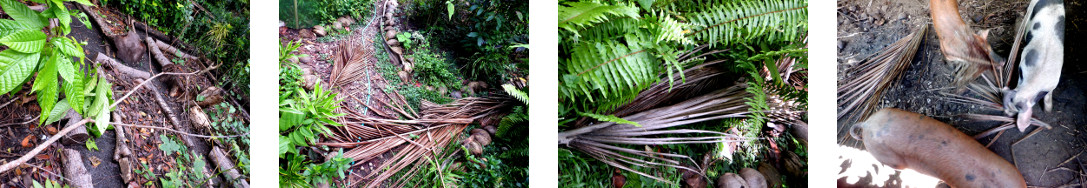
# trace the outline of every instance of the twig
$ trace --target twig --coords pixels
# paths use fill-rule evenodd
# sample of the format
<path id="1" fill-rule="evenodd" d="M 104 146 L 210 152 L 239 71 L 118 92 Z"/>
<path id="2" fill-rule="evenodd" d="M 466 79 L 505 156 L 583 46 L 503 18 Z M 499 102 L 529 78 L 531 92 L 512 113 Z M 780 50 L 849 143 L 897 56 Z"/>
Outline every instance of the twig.
<path id="1" fill-rule="evenodd" d="M 16 101 L 19 98 L 13 97 L 13 99 L 12 100 L 1 105 L 0 104 L 0 108 L 3 108 L 12 103 Z"/>
<path id="2" fill-rule="evenodd" d="M 214 69 L 219 68 L 217 67 L 221 64 L 217 64 L 202 70 L 188 73 L 184 73 L 162 72 L 154 75 L 145 80 L 136 86 L 120 98 L 116 99 L 115 103 L 111 104 L 109 108 L 113 108 L 120 104 L 123 100 L 130 96 L 137 91 L 138 91 L 141 86 L 145 85 L 156 78 L 163 75 L 183 75 L 181 76 L 202 74 Z"/>
<path id="3" fill-rule="evenodd" d="M 152 126 L 140 125 L 129 124 L 117 123 L 110 123 L 113 125 L 118 125 L 122 126 L 138 128 L 142 128 L 159 129 L 189 136 L 197 137 L 202 138 L 229 138 L 240 137 L 245 136 L 251 134 L 248 132 L 241 134 L 234 135 L 218 136 L 212 136 L 195 134 L 179 131 L 171 128 L 163 127 Z"/>
<path id="4" fill-rule="evenodd" d="M 40 118 L 40 114 L 39 116 L 37 116 L 24 122 L 13 123 L 1 124 L 0 123 L 0 127 L 5 127 L 15 125 L 23 125 L 27 124 L 32 123 Z"/>
<path id="5" fill-rule="evenodd" d="M 65 128 L 50 138 L 46 141 L 40 144 L 32 150 L 26 154 L 19 158 L 13 161 L 0 166 L 0 173 L 3 173 L 14 168 L 15 167 L 28 161 L 53 143 L 57 141 L 69 132 L 73 131 L 77 128 L 83 128 L 83 126 L 79 126 L 90 122 L 94 122 L 94 120 L 89 119 L 85 119 L 81 121 L 71 125 Z"/>

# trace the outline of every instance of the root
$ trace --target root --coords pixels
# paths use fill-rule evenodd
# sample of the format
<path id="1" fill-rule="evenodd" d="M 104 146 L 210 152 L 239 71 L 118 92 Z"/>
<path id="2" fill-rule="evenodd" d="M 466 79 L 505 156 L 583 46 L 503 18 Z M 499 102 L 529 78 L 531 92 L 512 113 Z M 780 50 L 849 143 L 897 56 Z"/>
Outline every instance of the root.
<path id="1" fill-rule="evenodd" d="M 162 51 L 171 53 L 178 57 L 189 60 L 194 61 L 198 61 L 199 59 L 198 57 L 190 55 L 173 46 L 170 45 L 160 40 L 155 40 L 155 45 L 153 46 L 156 46 Z"/>
<path id="2" fill-rule="evenodd" d="M 65 174 L 67 175 L 68 183 L 73 187 L 78 187 L 83 188 L 90 187 L 94 187 L 91 177 L 87 170 L 84 166 L 81 155 L 78 151 L 70 149 L 63 149 L 64 155 L 63 155 L 65 170 Z"/>
<path id="3" fill-rule="evenodd" d="M 241 178 L 241 174 L 237 171 L 233 161 L 226 155 L 225 151 L 218 147 L 214 147 L 209 154 L 213 162 L 218 166 L 224 177 L 226 177 L 227 181 L 233 182 L 234 187 L 239 188 L 248 188 L 249 186 L 248 182 L 244 179 Z"/>

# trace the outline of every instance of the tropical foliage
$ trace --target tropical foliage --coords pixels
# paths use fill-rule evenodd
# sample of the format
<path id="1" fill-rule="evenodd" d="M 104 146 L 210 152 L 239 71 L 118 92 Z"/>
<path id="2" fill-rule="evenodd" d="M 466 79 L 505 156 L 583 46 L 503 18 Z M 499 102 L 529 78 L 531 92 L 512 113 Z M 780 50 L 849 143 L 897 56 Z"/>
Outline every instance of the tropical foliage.
<path id="1" fill-rule="evenodd" d="M 93 67 L 88 71 L 84 70 L 84 59 L 83 44 L 67 36 L 71 32 L 72 14 L 62 3 L 69 1 L 55 0 L 39 2 L 50 6 L 43 12 L 33 11 L 26 5 L 14 0 L 1 0 L 0 6 L 12 19 L 0 19 L 0 43 L 9 48 L 0 53 L 0 93 L 15 93 L 21 91 L 23 84 L 33 79 L 33 84 L 30 92 L 35 93 L 41 110 L 38 123 L 50 123 L 58 121 L 71 109 L 84 116 L 96 120 L 96 129 L 91 129 L 96 135 L 102 133 L 108 126 L 112 92 L 109 83 L 95 76 Z M 50 26 L 48 19 L 58 19 L 60 24 L 55 27 Z M 93 5 L 85 1 L 74 1 L 82 4 Z M 61 92 L 66 97 L 60 100 Z M 37 77 L 30 77 L 36 73 Z"/>
<path id="2" fill-rule="evenodd" d="M 611 173 L 598 165 L 611 166 L 631 175 L 659 181 L 676 183 L 682 170 L 706 171 L 691 160 L 696 153 L 728 152 L 727 160 L 733 163 L 731 152 L 719 149 L 713 144 L 741 143 L 743 150 L 755 157 L 763 151 L 760 143 L 764 127 L 773 121 L 794 122 L 804 118 L 797 110 L 805 108 L 806 84 L 794 88 L 790 75 L 806 70 L 807 1 L 801 0 L 746 1 L 742 0 L 663 1 L 559 1 L 558 23 L 559 33 L 559 106 L 560 146 L 570 148 L 560 150 L 560 166 L 565 166 L 560 174 L 563 178 L 609 177 Z M 565 186 L 592 185 L 563 180 Z M 734 127 L 739 134 L 727 131 Z"/>

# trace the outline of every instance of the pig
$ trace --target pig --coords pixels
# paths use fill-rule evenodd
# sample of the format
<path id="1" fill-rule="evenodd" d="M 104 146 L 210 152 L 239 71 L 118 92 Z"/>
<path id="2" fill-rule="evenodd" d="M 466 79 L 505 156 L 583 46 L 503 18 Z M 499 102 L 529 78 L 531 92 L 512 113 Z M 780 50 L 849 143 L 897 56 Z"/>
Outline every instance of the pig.
<path id="1" fill-rule="evenodd" d="M 1044 111 L 1050 111 L 1052 107 L 1052 92 L 1058 84 L 1063 63 L 1064 47 L 1065 10 L 1062 0 L 1032 0 L 1028 7 L 1027 16 L 1019 27 L 1027 32 L 1024 41 L 1027 45 L 1023 48 L 1019 66 L 1021 71 L 1017 86 L 1014 90 L 1003 88 L 1003 98 L 1005 115 L 1016 115 L 1016 124 L 1019 131 L 1024 131 L 1029 126 L 1033 107 L 1040 99 L 1044 99 Z"/>

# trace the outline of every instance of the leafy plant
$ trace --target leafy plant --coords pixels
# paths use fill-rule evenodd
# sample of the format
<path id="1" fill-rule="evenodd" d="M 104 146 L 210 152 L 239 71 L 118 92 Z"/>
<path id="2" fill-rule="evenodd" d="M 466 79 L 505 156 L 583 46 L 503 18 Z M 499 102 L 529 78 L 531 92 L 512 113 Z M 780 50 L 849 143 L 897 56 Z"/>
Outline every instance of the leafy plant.
<path id="1" fill-rule="evenodd" d="M 770 96 L 785 91 L 783 95 L 796 96 L 796 90 L 776 90 L 783 84 L 766 81 L 765 77 L 779 73 L 772 68 L 769 75 L 761 75 L 764 66 L 778 68 L 772 62 L 784 54 L 806 55 L 806 50 L 793 50 L 807 31 L 807 2 L 803 0 L 747 1 L 724 0 L 705 1 L 558 1 L 559 53 L 559 104 L 560 145 L 571 148 L 569 155 L 560 153 L 561 169 L 583 169 L 560 173 L 560 177 L 577 179 L 581 177 L 606 178 L 613 174 L 606 168 L 580 164 L 562 164 L 568 162 L 601 161 L 595 165 L 607 165 L 623 171 L 630 186 L 660 186 L 657 181 L 674 183 L 679 180 L 678 171 L 688 167 L 682 162 L 713 150 L 719 144 L 729 142 L 743 142 L 749 154 L 758 155 L 758 141 L 763 126 L 774 114 L 770 111 Z M 750 79 L 731 87 L 723 86 L 718 79 L 731 73 Z M 738 126 L 743 135 L 734 135 L 724 130 Z M 630 136 L 597 137 L 593 135 L 638 135 Z M 631 133 L 635 130 L 652 133 Z M 744 123 L 720 123 L 733 121 Z"/>
<path id="2" fill-rule="evenodd" d="M 307 146 L 317 142 L 318 136 L 332 134 L 332 131 L 326 126 L 343 126 L 331 119 L 345 114 L 334 113 L 335 109 L 339 107 L 340 100 L 336 100 L 336 93 L 325 91 L 318 82 L 312 93 L 308 93 L 301 89 L 296 90 L 293 98 L 289 99 L 283 96 L 293 96 L 289 93 L 281 96 L 280 103 L 280 122 L 279 129 L 282 134 L 286 134 L 280 138 L 280 155 L 290 152 L 297 154 L 298 150 L 292 149 L 297 146 Z"/>
<path id="3" fill-rule="evenodd" d="M 186 146 L 177 141 L 176 138 L 171 137 L 164 134 L 160 134 L 160 142 L 159 149 L 163 151 L 165 155 L 173 158 L 177 164 L 175 169 L 168 169 L 169 172 L 159 179 L 159 183 L 164 187 L 168 188 L 183 187 L 193 187 L 204 184 L 208 179 L 203 172 L 207 165 L 206 161 L 201 157 L 194 157 Z"/>
<path id="4" fill-rule="evenodd" d="M 36 180 L 34 180 L 33 183 L 33 187 L 36 188 L 66 188 L 70 187 L 67 185 L 63 185 L 55 181 L 51 180 L 47 180 L 44 184 L 40 183 Z"/>
<path id="5" fill-rule="evenodd" d="M 0 93 L 14 93 L 20 90 L 22 84 L 30 80 L 30 76 L 37 72 L 31 92 L 36 93 L 38 103 L 41 109 L 39 123 L 44 123 L 48 120 L 59 120 L 69 108 L 86 117 L 93 117 L 96 121 L 96 134 L 100 134 L 108 127 L 109 117 L 110 92 L 109 84 L 103 80 L 95 81 L 95 75 L 85 75 L 82 69 L 84 59 L 83 44 L 66 35 L 70 33 L 71 14 L 62 3 L 67 1 L 56 0 L 44 1 L 50 7 L 42 12 L 35 12 L 26 5 L 13 0 L 0 0 L 0 6 L 12 19 L 0 19 L 0 43 L 9 48 L 0 53 Z M 48 20 L 56 17 L 60 23 L 55 27 L 49 27 Z M 67 0 L 94 6 L 85 0 Z M 64 100 L 58 100 L 62 91 L 66 97 Z M 89 105 L 84 101 L 93 101 Z M 85 100 L 89 96 L 93 100 Z M 79 58 L 74 62 L 72 58 Z M 93 79 L 87 80 L 87 76 Z M 63 80 L 63 86 L 59 80 Z"/>
<path id="6" fill-rule="evenodd" d="M 405 32 L 401 32 L 397 34 L 396 33 L 396 38 L 405 48 L 406 49 L 412 49 L 411 46 L 412 46 L 411 33 Z"/>
<path id="7" fill-rule="evenodd" d="M 344 173 L 351 165 L 351 159 L 343 157 L 342 149 L 330 160 L 320 164 L 311 163 L 306 159 L 304 155 L 295 154 L 291 153 L 286 155 L 286 161 L 281 158 L 281 162 L 286 162 L 286 164 L 280 164 L 280 185 L 283 187 L 311 187 L 319 183 L 327 183 L 335 179 L 342 179 L 346 177 Z"/>

